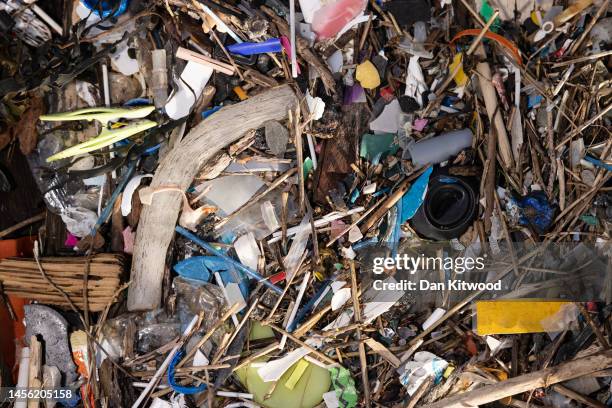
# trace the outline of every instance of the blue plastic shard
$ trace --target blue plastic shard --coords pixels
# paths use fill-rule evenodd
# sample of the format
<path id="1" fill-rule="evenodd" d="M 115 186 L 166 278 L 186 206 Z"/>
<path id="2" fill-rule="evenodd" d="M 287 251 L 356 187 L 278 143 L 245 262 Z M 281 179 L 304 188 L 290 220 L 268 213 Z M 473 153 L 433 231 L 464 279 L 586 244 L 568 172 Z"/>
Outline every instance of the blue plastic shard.
<path id="1" fill-rule="evenodd" d="M 521 216 L 519 220 L 521 225 L 532 226 L 540 235 L 546 232 L 552 223 L 554 219 L 555 208 L 550 203 L 546 195 L 543 191 L 534 191 L 524 197 L 517 203 L 521 209 Z"/>
<path id="2" fill-rule="evenodd" d="M 238 44 L 234 44 L 227 46 L 227 50 L 234 54 L 236 54 L 244 56 L 248 56 L 256 54 L 280 52 L 282 51 L 282 46 L 279 38 L 273 38 L 262 42 L 245 42 Z"/>
<path id="3" fill-rule="evenodd" d="M 206 264 L 204 256 L 194 256 L 181 261 L 174 265 L 173 269 L 182 277 L 190 279 L 200 280 L 201 281 L 210 282 L 211 278 L 211 274 L 209 269 Z"/>
<path id="4" fill-rule="evenodd" d="M 432 174 L 433 168 L 429 167 L 424 173 L 419 176 L 402 198 L 401 203 L 401 211 L 398 210 L 399 224 L 402 224 L 414 217 L 414 216 L 424 201 L 427 191 L 430 175 Z"/>
<path id="5" fill-rule="evenodd" d="M 239 285 L 242 295 L 248 298 L 248 278 L 244 273 L 236 269 L 232 264 L 217 256 L 195 256 L 186 259 L 175 264 L 173 268 L 181 277 L 189 279 L 207 282 L 211 281 L 213 273 L 218 272 L 224 284 L 235 283 Z"/>

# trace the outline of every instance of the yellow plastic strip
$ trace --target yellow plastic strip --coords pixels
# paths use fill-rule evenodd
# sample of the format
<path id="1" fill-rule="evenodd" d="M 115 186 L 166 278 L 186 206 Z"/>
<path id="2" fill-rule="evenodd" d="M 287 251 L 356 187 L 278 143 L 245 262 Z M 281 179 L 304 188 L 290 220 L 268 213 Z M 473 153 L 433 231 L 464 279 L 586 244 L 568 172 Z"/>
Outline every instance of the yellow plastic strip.
<path id="1" fill-rule="evenodd" d="M 286 382 L 285 385 L 288 389 L 293 390 L 296 385 L 301 378 L 305 371 L 308 367 L 310 363 L 303 359 L 301 359 L 295 364 L 295 368 L 289 378 Z"/>
<path id="2" fill-rule="evenodd" d="M 575 308 L 573 302 L 555 301 L 525 300 L 501 300 L 497 301 L 476 301 L 477 333 L 482 336 L 496 334 L 516 334 L 557 331 L 567 327 L 568 318 Z"/>

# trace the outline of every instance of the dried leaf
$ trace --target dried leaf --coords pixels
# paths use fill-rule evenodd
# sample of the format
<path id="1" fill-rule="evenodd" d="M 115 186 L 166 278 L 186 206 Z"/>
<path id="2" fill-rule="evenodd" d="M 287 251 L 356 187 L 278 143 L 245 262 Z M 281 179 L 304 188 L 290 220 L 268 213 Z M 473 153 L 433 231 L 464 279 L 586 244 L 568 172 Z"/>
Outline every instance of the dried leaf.
<path id="1" fill-rule="evenodd" d="M 25 155 L 29 154 L 36 148 L 38 137 L 36 126 L 38 119 L 44 112 L 45 107 L 42 98 L 38 97 L 30 98 L 30 105 L 24 113 L 15 127 L 14 134 L 16 134 L 19 140 L 20 148 L 21 152 Z"/>
<path id="2" fill-rule="evenodd" d="M 0 133 L 0 151 L 2 150 L 12 141 L 13 137 L 13 133 L 10 128 L 5 131 L 6 132 Z"/>

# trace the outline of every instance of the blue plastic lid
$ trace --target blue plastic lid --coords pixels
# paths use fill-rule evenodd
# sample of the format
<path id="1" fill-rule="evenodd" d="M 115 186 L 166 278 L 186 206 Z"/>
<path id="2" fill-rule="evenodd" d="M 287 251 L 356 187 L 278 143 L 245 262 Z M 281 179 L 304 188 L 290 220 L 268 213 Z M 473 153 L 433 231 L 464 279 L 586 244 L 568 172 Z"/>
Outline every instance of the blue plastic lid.
<path id="1" fill-rule="evenodd" d="M 128 6 L 130 0 L 81 0 L 81 3 L 90 10 L 97 15 L 102 18 L 107 17 L 111 15 L 116 17 L 124 13 Z"/>

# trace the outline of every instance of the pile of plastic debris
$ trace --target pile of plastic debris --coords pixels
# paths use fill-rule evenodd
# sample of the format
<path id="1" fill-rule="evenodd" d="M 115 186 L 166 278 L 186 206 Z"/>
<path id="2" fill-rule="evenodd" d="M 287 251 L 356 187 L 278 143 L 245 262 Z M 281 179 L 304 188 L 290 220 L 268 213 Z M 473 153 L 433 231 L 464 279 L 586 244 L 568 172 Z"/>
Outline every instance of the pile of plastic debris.
<path id="1" fill-rule="evenodd" d="M 47 212 L 0 231 L 0 238 L 38 231 L 31 257 L 0 259 L 1 324 L 11 328 L 1 361 L 3 398 L 18 406 L 183 407 L 189 406 L 308 407 L 402 406 L 459 407 L 493 404 L 520 407 L 600 407 L 612 405 L 611 253 L 612 187 L 610 0 L 553 1 L 303 0 L 154 0 L 144 1 L 0 0 L 0 197 L 8 203 L 19 184 L 9 165 L 13 156 L 25 156 Z"/>

